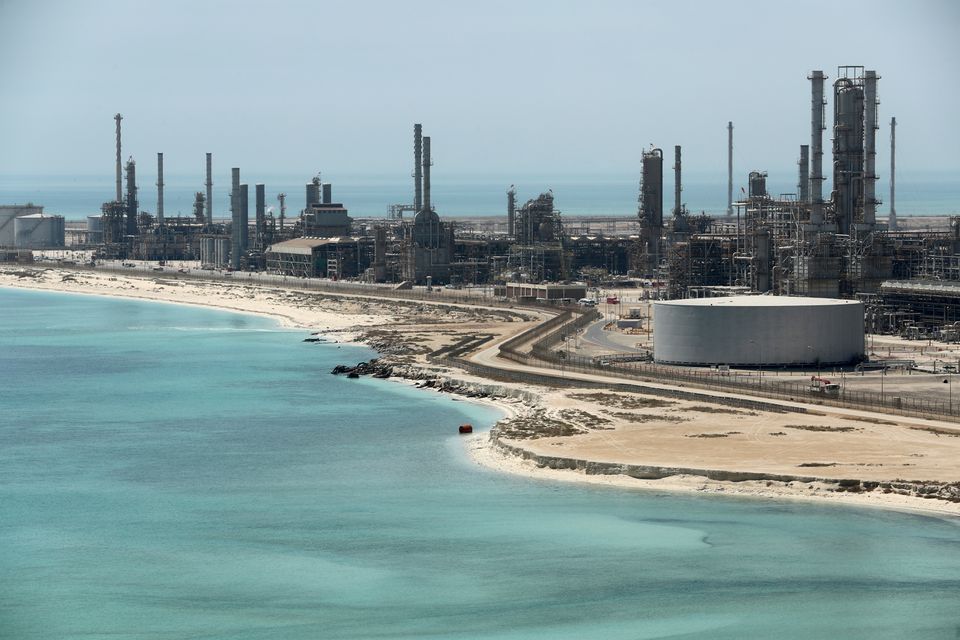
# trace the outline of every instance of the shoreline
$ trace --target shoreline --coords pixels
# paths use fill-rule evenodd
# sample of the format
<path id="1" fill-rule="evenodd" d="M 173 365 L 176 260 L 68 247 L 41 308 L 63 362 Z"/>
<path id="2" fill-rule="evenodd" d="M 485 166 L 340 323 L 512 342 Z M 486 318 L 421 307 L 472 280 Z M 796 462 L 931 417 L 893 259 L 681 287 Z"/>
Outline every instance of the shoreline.
<path id="1" fill-rule="evenodd" d="M 619 489 L 677 493 L 692 495 L 705 494 L 756 500 L 775 501 L 780 500 L 884 509 L 952 519 L 960 518 L 960 504 L 947 501 L 876 492 L 847 493 L 830 490 L 825 483 L 781 483 L 768 480 L 711 480 L 701 475 L 680 474 L 658 479 L 638 479 L 625 474 L 589 473 L 572 469 L 554 469 L 526 459 L 496 438 L 497 427 L 506 420 L 530 414 L 534 408 L 527 398 L 533 395 L 542 401 L 550 390 L 478 378 L 460 370 L 417 361 L 391 362 L 391 355 L 381 355 L 381 359 L 401 371 L 387 379 L 422 389 L 424 380 L 442 380 L 451 387 L 439 389 L 468 402 L 496 409 L 502 416 L 492 427 L 464 439 L 465 452 L 469 460 L 493 471 L 535 479 L 607 486 Z M 355 342 L 380 350 L 365 333 L 398 319 L 402 315 L 388 312 L 396 301 L 384 300 L 375 314 L 371 304 L 349 301 L 352 313 L 316 307 L 319 301 L 336 307 L 337 294 L 305 293 L 274 287 L 269 289 L 248 285 L 190 281 L 189 288 L 196 297 L 181 297 L 183 281 L 159 282 L 150 278 L 94 274 L 83 282 L 74 271 L 50 270 L 61 281 L 11 280 L 13 276 L 0 268 L 0 287 L 123 298 L 210 308 L 271 318 L 281 327 L 293 330 L 305 330 L 332 343 Z M 585 456 L 575 455 L 568 459 L 582 460 Z M 531 456 L 538 454 L 518 445 Z"/>
<path id="2" fill-rule="evenodd" d="M 650 493 L 666 493 L 688 495 L 706 495 L 762 502 L 801 502 L 809 504 L 876 509 L 934 517 L 960 523 L 960 504 L 896 494 L 857 493 L 838 492 L 830 488 L 831 483 L 817 480 L 810 482 L 793 481 L 751 480 L 732 481 L 714 480 L 698 474 L 678 474 L 656 479 L 638 478 L 623 474 L 591 473 L 572 468 L 556 468 L 540 465 L 536 461 L 508 451 L 487 431 L 468 441 L 468 454 L 475 463 L 495 471 L 537 480 L 575 483 Z"/>

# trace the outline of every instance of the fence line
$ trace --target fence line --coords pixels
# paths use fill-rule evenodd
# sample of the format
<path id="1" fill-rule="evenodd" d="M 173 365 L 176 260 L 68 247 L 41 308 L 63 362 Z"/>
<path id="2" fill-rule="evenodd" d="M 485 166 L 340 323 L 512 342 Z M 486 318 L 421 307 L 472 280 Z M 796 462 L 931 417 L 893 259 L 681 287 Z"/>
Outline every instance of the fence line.
<path id="1" fill-rule="evenodd" d="M 646 362 L 613 362 L 562 352 L 553 351 L 551 347 L 599 317 L 596 311 L 571 316 L 561 327 L 555 321 L 548 328 L 544 322 L 539 333 L 540 339 L 533 343 L 528 353 L 515 348 L 522 342 L 528 341 L 535 334 L 528 332 L 520 342 L 502 344 L 500 348 L 500 356 L 518 363 L 564 371 L 575 371 L 606 376 L 656 382 L 681 383 L 703 388 L 799 402 L 883 412 L 909 416 L 957 421 L 960 416 L 960 404 L 906 395 L 862 390 L 854 391 L 841 388 L 837 397 L 812 390 L 808 382 L 775 382 L 758 377 L 729 372 L 720 372 L 672 367 Z"/>

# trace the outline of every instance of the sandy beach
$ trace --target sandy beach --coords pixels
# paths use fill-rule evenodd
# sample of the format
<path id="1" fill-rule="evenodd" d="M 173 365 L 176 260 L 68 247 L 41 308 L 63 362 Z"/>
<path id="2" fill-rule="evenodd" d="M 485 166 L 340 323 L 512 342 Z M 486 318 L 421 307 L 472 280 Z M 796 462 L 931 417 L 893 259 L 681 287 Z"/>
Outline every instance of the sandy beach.
<path id="1" fill-rule="evenodd" d="M 382 353 L 379 366 L 388 368 L 391 378 L 462 395 L 471 400 L 495 404 L 505 415 L 490 433 L 480 432 L 463 440 L 474 461 L 497 471 L 544 479 L 595 483 L 632 489 L 725 495 L 757 499 L 801 499 L 829 503 L 915 511 L 960 518 L 960 425 L 824 407 L 779 407 L 770 401 L 744 407 L 705 392 L 693 399 L 671 398 L 659 393 L 615 393 L 596 388 L 556 388 L 489 380 L 428 360 L 427 354 L 471 336 L 489 336 L 484 357 L 465 355 L 492 365 L 491 346 L 536 325 L 546 316 L 535 312 L 444 305 L 402 300 L 378 299 L 247 284 L 10 265 L 0 268 L 0 286 L 85 294 L 117 296 L 172 303 L 198 305 L 271 316 L 290 328 L 300 328 L 330 340 L 364 340 Z"/>

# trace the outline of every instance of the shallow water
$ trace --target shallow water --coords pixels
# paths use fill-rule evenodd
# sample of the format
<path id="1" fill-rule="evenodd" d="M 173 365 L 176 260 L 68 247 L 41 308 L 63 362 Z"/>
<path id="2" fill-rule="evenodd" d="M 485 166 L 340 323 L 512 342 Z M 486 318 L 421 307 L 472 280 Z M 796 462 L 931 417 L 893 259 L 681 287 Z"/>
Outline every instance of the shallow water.
<path id="1" fill-rule="evenodd" d="M 330 376 L 331 367 L 371 357 L 365 348 L 303 343 L 304 332 L 281 330 L 264 318 L 174 305 L 0 289 L 0 578 L 0 638 L 624 638 L 951 638 L 960 634 L 960 522 L 920 516 L 828 506 L 644 493 L 507 477 L 477 467 L 467 459 L 454 428 L 464 420 L 488 427 L 498 416 L 493 410 L 394 383 Z"/>

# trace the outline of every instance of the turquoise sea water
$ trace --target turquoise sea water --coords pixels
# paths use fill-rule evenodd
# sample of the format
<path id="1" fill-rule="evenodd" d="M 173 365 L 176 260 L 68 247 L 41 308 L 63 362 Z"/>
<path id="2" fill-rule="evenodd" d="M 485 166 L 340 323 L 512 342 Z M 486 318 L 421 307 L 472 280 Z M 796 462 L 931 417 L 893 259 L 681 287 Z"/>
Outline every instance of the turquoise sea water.
<path id="1" fill-rule="evenodd" d="M 506 215 L 506 192 L 511 184 L 516 184 L 518 205 L 548 189 L 554 190 L 556 208 L 569 215 L 636 215 L 639 174 L 583 176 L 447 176 L 435 173 L 432 186 L 432 201 L 441 215 L 446 217 Z M 78 221 L 99 213 L 101 204 L 114 197 L 113 172 L 108 168 L 107 172 L 96 176 L 74 176 L 0 175 L 0 204 L 22 204 L 28 201 L 45 206 L 46 212 Z M 353 216 L 386 216 L 391 204 L 412 202 L 412 180 L 402 176 L 325 175 L 324 179 L 333 180 L 333 199 L 344 204 Z M 899 216 L 960 214 L 960 177 L 952 174 L 905 174 L 897 178 L 897 210 Z M 691 175 L 685 176 L 682 199 L 690 211 L 723 214 L 726 208 L 727 188 L 726 177 Z M 281 192 L 287 193 L 288 215 L 297 215 L 305 203 L 305 184 L 311 176 L 242 174 L 242 179 L 250 183 L 265 182 L 268 206 L 279 207 L 276 195 Z M 203 174 L 185 175 L 166 173 L 165 178 L 165 214 L 191 216 L 195 191 L 205 191 Z M 229 218 L 229 171 L 214 175 L 214 213 L 217 218 Z M 156 210 L 156 177 L 141 166 L 139 196 L 141 208 L 152 212 Z M 795 172 L 771 172 L 767 189 L 772 194 L 797 193 Z M 665 170 L 664 181 L 664 208 L 668 213 L 673 208 L 673 174 Z M 747 173 L 735 176 L 734 198 L 740 197 L 741 187 L 746 188 Z M 889 187 L 882 179 L 876 190 L 881 199 L 886 199 Z M 878 217 L 885 218 L 889 212 L 887 204 L 878 207 Z M 828 181 L 823 188 L 829 196 L 830 185 Z"/>
<path id="2" fill-rule="evenodd" d="M 492 410 L 393 383 L 330 376 L 332 365 L 369 358 L 362 347 L 303 344 L 304 332 L 280 330 L 268 319 L 174 305 L 0 289 L 0 638 L 220 638 L 224 639 L 407 638 L 506 639 L 778 638 L 949 639 L 960 637 L 960 521 L 829 506 L 655 494 L 515 478 L 478 468 L 467 459 L 454 427 L 465 420 L 486 427 L 498 417 Z"/>

